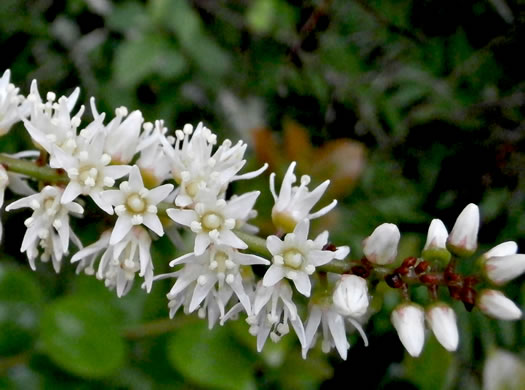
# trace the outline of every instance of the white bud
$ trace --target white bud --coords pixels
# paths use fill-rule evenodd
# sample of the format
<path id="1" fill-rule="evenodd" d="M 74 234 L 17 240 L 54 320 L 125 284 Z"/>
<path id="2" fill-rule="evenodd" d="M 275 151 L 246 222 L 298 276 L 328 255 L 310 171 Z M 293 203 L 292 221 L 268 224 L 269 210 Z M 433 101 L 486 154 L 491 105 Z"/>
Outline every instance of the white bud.
<path id="1" fill-rule="evenodd" d="M 427 309 L 426 314 L 426 319 L 436 338 L 443 347 L 449 351 L 454 351 L 457 349 L 459 338 L 455 312 L 451 307 L 442 303 L 434 305 Z"/>
<path id="2" fill-rule="evenodd" d="M 477 305 L 482 312 L 487 315 L 494 318 L 504 320 L 516 320 L 522 317 L 522 313 L 516 304 L 502 293 L 500 291 L 487 289 L 482 291 L 479 295 Z"/>
<path id="3" fill-rule="evenodd" d="M 363 251 L 368 260 L 376 264 L 385 265 L 393 262 L 397 255 L 397 249 L 400 238 L 400 234 L 399 230 L 395 224 L 385 223 L 376 228 L 370 236 L 363 241 Z"/>
<path id="4" fill-rule="evenodd" d="M 448 232 L 445 226 L 441 220 L 437 219 L 433 219 L 429 227 L 427 236 L 427 240 L 423 250 L 434 249 L 446 249 L 446 243 L 448 236 Z"/>
<path id="5" fill-rule="evenodd" d="M 525 363 L 519 356 L 500 349 L 496 349 L 489 352 L 488 357 L 485 363 L 483 371 L 483 390 L 521 390 L 525 381 Z"/>
<path id="6" fill-rule="evenodd" d="M 354 318 L 363 316 L 367 311 L 369 304 L 368 289 L 366 280 L 356 275 L 343 275 L 338 282 L 333 293 L 333 302 L 337 311 L 343 315 L 354 317 Z"/>
<path id="7" fill-rule="evenodd" d="M 525 254 L 512 254 L 514 255 L 492 257 L 485 261 L 484 266 L 484 270 L 487 277 L 490 281 L 497 285 L 501 285 L 519 276 L 525 272 Z"/>
<path id="8" fill-rule="evenodd" d="M 398 334 L 400 340 L 407 351 L 411 356 L 416 357 L 420 355 L 425 341 L 424 326 L 424 310 L 418 305 L 410 303 L 400 305 L 392 312 L 391 321 Z"/>
<path id="9" fill-rule="evenodd" d="M 513 255 L 517 253 L 518 248 L 516 242 L 512 241 L 508 241 L 500 244 L 494 247 L 483 255 L 484 259 L 488 259 L 492 257 L 497 257 Z"/>
<path id="10" fill-rule="evenodd" d="M 479 228 L 480 218 L 479 210 L 477 205 L 471 203 L 465 207 L 458 217 L 452 230 L 448 238 L 447 244 L 450 250 L 461 256 L 466 256 L 471 255 L 477 250 L 477 237 Z"/>

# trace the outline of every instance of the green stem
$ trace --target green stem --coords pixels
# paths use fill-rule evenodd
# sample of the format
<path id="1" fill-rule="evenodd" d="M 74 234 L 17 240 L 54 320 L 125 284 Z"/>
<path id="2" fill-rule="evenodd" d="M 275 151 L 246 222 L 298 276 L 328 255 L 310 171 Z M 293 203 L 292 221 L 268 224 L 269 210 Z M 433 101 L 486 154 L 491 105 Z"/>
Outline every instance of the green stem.
<path id="1" fill-rule="evenodd" d="M 40 166 L 33 162 L 16 158 L 10 157 L 4 154 L 0 154 L 0 162 L 8 171 L 23 174 L 42 181 L 52 183 L 67 183 L 69 180 L 67 176 L 63 172 L 63 170 L 55 169 L 45 166 Z"/>
<path id="2" fill-rule="evenodd" d="M 156 320 L 146 323 L 130 327 L 124 330 L 123 335 L 126 339 L 134 340 L 141 339 L 145 337 L 153 337 L 167 333 L 186 325 L 192 324 L 199 320 L 197 316 L 179 316 L 173 319 L 164 319 Z"/>

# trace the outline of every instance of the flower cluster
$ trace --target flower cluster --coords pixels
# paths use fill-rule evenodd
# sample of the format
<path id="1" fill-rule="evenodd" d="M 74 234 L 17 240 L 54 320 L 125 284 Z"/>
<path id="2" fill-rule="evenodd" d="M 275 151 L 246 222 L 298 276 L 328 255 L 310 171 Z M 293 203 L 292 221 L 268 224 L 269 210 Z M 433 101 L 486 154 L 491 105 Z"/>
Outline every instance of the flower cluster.
<path id="1" fill-rule="evenodd" d="M 113 118 L 106 123 L 106 114 L 98 112 L 93 97 L 90 102 L 91 120 L 84 120 L 84 106 L 74 110 L 80 93 L 78 87 L 71 95 L 57 97 L 52 91 L 42 98 L 34 80 L 28 96 L 22 96 L 11 83 L 8 70 L 0 80 L 0 135 L 5 134 L 16 122 L 22 122 L 37 150 L 0 157 L 0 162 L 10 161 L 55 173 L 55 178 L 34 176 L 12 164 L 0 164 L 0 208 L 7 189 L 22 197 L 7 205 L 6 211 L 29 207 L 33 212 L 25 221 L 26 231 L 20 246 L 33 270 L 37 269 L 36 260 L 51 261 L 57 273 L 70 254 L 72 244 L 79 249 L 70 258 L 80 272 L 95 276 L 120 297 L 128 294 L 137 276 L 148 293 L 157 279 L 176 279 L 167 295 L 170 318 L 181 309 L 186 314 L 195 312 L 212 327 L 240 316 L 245 319 L 260 351 L 269 338 L 276 343 L 293 328 L 305 359 L 319 337 L 321 349 L 326 352 L 335 349 L 344 360 L 349 347 L 347 333 L 357 330 L 367 346 L 368 340 L 363 328 L 371 315 L 369 286 L 382 282 L 399 291 L 404 301 L 392 311 L 391 321 L 408 353 L 416 357 L 422 352 L 425 339 L 425 321 L 443 347 L 453 352 L 458 346 L 459 338 L 455 312 L 440 295 L 446 290 L 451 298 L 462 302 L 469 311 L 476 307 L 489 316 L 507 320 L 520 319 L 522 311 L 497 288 L 525 272 L 525 255 L 519 254 L 516 243 L 508 241 L 493 248 L 477 259 L 478 270 L 471 276 L 456 272 L 456 263 L 474 255 L 478 247 L 477 236 L 480 218 L 477 206 L 470 204 L 460 214 L 450 234 L 443 223 L 435 218 L 430 225 L 426 243 L 420 255 L 398 260 L 399 228 L 391 223 L 381 224 L 363 242 L 363 259 L 349 260 L 350 247 L 331 244 L 328 231 L 311 236 L 311 221 L 330 212 L 337 204 L 336 199 L 312 212 L 330 184 L 328 180 L 310 190 L 311 177 L 303 175 L 296 186 L 295 161 L 289 165 L 277 192 L 275 172 L 269 175 L 270 191 L 275 201 L 271 215 L 276 233 L 263 238 L 255 235 L 259 230 L 249 221 L 257 215 L 255 207 L 260 191 L 231 195 L 231 182 L 256 178 L 266 170 L 267 164 L 253 172 L 243 173 L 247 143 L 226 140 L 218 144 L 217 135 L 201 123 L 170 132 L 162 120 L 146 123 L 141 112 L 118 107 Z M 168 230 L 184 229 L 192 249 L 169 262 L 174 272 L 155 275 L 151 247 Z M 107 226 L 96 241 L 84 247 L 71 226 L 71 215 L 80 219 L 89 208 L 97 210 Z M 414 284 L 427 286 L 430 298 L 427 306 L 411 301 L 409 286 Z"/>

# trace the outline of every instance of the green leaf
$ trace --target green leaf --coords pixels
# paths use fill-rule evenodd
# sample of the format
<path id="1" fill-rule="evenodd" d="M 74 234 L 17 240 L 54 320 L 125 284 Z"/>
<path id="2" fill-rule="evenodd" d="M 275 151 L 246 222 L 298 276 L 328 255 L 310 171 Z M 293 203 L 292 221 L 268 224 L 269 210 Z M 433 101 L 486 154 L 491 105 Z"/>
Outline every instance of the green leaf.
<path id="1" fill-rule="evenodd" d="M 175 368 L 198 385 L 227 390 L 246 390 L 255 389 L 255 383 L 252 363 L 247 351 L 238 344 L 229 328 L 223 327 L 217 327 L 210 331 L 204 322 L 200 322 L 194 325 L 182 328 L 173 334 L 168 343 L 168 358 Z"/>
<path id="2" fill-rule="evenodd" d="M 79 376 L 97 378 L 107 376 L 116 372 L 124 362 L 125 346 L 114 315 L 104 302 L 91 300 L 86 296 L 69 296 L 56 301 L 47 307 L 44 313 L 41 324 L 42 340 L 44 351 L 58 366 L 71 373 Z"/>
<path id="3" fill-rule="evenodd" d="M 21 270 L 2 266 L 0 269 L 0 355 L 7 355 L 17 353 L 30 347 L 36 332 L 40 312 L 39 308 L 42 297 L 42 293 L 37 282 L 31 272 L 27 270 Z"/>
<path id="4" fill-rule="evenodd" d="M 403 363 L 405 373 L 405 377 L 414 383 L 418 389 L 425 390 L 431 390 L 446 389 L 450 388 L 457 371 L 457 363 L 453 354 L 445 350 L 432 335 L 426 342 L 422 354 L 417 358 L 410 357 L 407 353 Z"/>
<path id="5" fill-rule="evenodd" d="M 179 53 L 177 49 L 167 42 L 162 36 L 152 35 L 148 35 L 136 40 L 125 41 L 118 49 L 114 59 L 113 70 L 118 83 L 123 86 L 134 86 L 152 74 L 156 73 L 160 73 L 165 76 L 175 77 L 181 74 L 184 70 L 186 66 L 186 62 L 183 56 Z"/>

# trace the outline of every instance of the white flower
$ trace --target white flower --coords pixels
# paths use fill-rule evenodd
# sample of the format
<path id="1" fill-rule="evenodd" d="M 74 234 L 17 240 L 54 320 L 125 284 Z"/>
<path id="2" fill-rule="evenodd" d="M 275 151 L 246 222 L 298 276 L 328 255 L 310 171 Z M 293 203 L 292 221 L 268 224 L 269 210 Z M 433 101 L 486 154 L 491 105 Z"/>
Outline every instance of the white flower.
<path id="1" fill-rule="evenodd" d="M 272 255 L 272 264 L 265 274 L 263 280 L 263 286 L 269 287 L 274 285 L 284 278 L 292 280 L 299 293 L 309 297 L 311 288 L 310 275 L 315 272 L 316 267 L 329 263 L 335 256 L 335 252 L 322 249 L 323 245 L 322 242 L 326 242 L 326 234 L 322 234 L 314 241 L 308 239 L 309 225 L 309 220 L 305 219 L 297 224 L 293 232 L 286 235 L 283 240 L 276 236 L 269 236 L 267 239 L 267 247 Z"/>
<path id="2" fill-rule="evenodd" d="M 521 390 L 525 381 L 525 363 L 519 356 L 500 349 L 489 351 L 489 354 L 483 369 L 483 390 Z"/>
<path id="3" fill-rule="evenodd" d="M 482 256 L 483 269 L 488 279 L 493 283 L 497 285 L 502 285 L 511 280 L 519 276 L 525 272 L 525 254 L 517 254 L 517 245 L 514 241 L 509 241 L 496 246 Z"/>
<path id="4" fill-rule="evenodd" d="M 31 217 L 25 220 L 27 230 L 24 236 L 21 247 L 21 252 L 26 252 L 31 268 L 36 270 L 35 260 L 38 255 L 38 247 L 42 248 L 43 252 L 40 257 L 43 262 L 48 261 L 51 257 L 56 273 L 60 270 L 61 261 L 64 255 L 68 253 L 70 239 L 79 247 L 81 247 L 80 242 L 71 229 L 69 225 L 69 213 L 79 214 L 83 214 L 83 208 L 76 202 L 60 203 L 63 191 L 60 187 L 46 186 L 41 192 L 18 200 L 10 204 L 6 209 L 8 211 L 19 208 L 28 207 L 33 208 L 33 213 Z"/>
<path id="5" fill-rule="evenodd" d="M 125 164 L 129 164 L 137 152 L 137 148 L 139 141 L 139 136 L 141 127 L 144 120 L 141 112 L 137 110 L 133 111 L 128 116 L 128 111 L 126 107 L 120 107 L 115 110 L 115 117 L 108 125 L 103 128 L 106 140 L 104 147 L 104 152 L 110 155 L 113 163 Z M 95 119 L 100 116 L 96 109 L 93 97 L 91 103 L 92 112 Z"/>
<path id="6" fill-rule="evenodd" d="M 410 303 L 402 304 L 395 308 L 391 316 L 391 321 L 398 334 L 400 340 L 407 351 L 411 356 L 416 357 L 420 355 L 425 341 L 424 324 L 424 310 L 418 305 Z"/>
<path id="7" fill-rule="evenodd" d="M 269 335 L 273 342 L 279 342 L 280 338 L 290 332 L 288 322 L 290 322 L 302 346 L 305 347 L 305 334 L 302 322 L 298 315 L 296 306 L 292 298 L 293 292 L 288 282 L 283 280 L 271 287 L 265 287 L 260 281 L 257 286 L 253 306 L 253 311 L 246 321 L 250 326 L 249 333 L 257 337 L 257 349 L 260 353 Z"/>
<path id="8" fill-rule="evenodd" d="M 376 228 L 370 236 L 363 241 L 363 251 L 366 257 L 370 262 L 381 265 L 385 265 L 394 262 L 397 255 L 397 249 L 400 238 L 400 234 L 399 230 L 395 224 L 385 223 Z"/>
<path id="9" fill-rule="evenodd" d="M 291 232 L 299 222 L 306 218 L 311 220 L 325 215 L 337 205 L 337 201 L 333 200 L 330 204 L 313 213 L 310 212 L 314 206 L 320 199 L 326 190 L 331 181 L 327 180 L 311 191 L 307 187 L 311 180 L 309 176 L 305 175 L 301 177 L 299 186 L 292 185 L 298 180 L 294 174 L 294 170 L 296 163 L 292 161 L 283 179 L 278 197 L 275 188 L 275 173 L 270 174 L 270 189 L 275 202 L 272 212 L 272 220 L 275 226 L 286 232 Z"/>
<path id="10" fill-rule="evenodd" d="M 450 250 L 455 251 L 455 253 L 461 256 L 465 256 L 473 254 L 477 248 L 477 237 L 479 228 L 480 218 L 479 209 L 477 205 L 471 203 L 465 207 L 458 217 L 452 230 L 448 238 L 447 244 Z"/>
<path id="11" fill-rule="evenodd" d="M 335 347 L 342 359 L 346 360 L 347 356 L 347 351 L 350 346 L 346 336 L 346 332 L 345 317 L 330 303 L 331 299 L 326 299 L 326 301 L 321 300 L 320 302 L 311 305 L 309 316 L 306 323 L 305 332 L 306 342 L 302 349 L 302 355 L 305 360 L 308 350 L 314 346 L 316 341 L 319 327 L 321 324 L 322 334 L 322 351 L 328 353 L 331 349 Z M 358 330 L 364 341 L 366 347 L 368 344 L 368 340 L 359 322 L 349 316 L 348 319 L 354 327 Z"/>
<path id="12" fill-rule="evenodd" d="M 170 163 L 167 157 L 162 143 L 166 141 L 166 135 L 167 129 L 164 125 L 164 121 L 157 120 L 154 127 L 150 122 L 144 124 L 143 129 L 137 149 L 140 154 L 139 159 L 135 162 L 139 167 L 146 182 L 154 185 L 158 185 L 170 177 Z"/>
<path id="13" fill-rule="evenodd" d="M 211 193 L 201 193 L 194 210 L 168 209 L 167 213 L 169 217 L 179 224 L 190 227 L 192 231 L 196 234 L 194 248 L 194 252 L 196 256 L 201 255 L 211 243 L 229 246 L 239 249 L 243 249 L 247 248 L 246 243 L 236 236 L 232 230 L 236 227 L 237 220 L 244 221 L 250 213 L 256 200 L 260 193 L 259 191 L 254 191 L 232 199 L 228 201 L 222 199 L 218 199 Z"/>
<path id="14" fill-rule="evenodd" d="M 367 284 L 365 280 L 355 275 L 343 275 L 337 282 L 335 289 L 331 295 L 318 296 L 314 298 L 314 303 L 310 305 L 310 312 L 307 320 L 305 333 L 306 337 L 306 343 L 303 347 L 302 352 L 303 358 L 306 358 L 308 350 L 314 346 L 316 341 L 319 326 L 322 325 L 322 350 L 326 353 L 335 347 L 342 358 L 346 360 L 347 355 L 347 351 L 350 346 L 347 340 L 345 320 L 349 322 L 360 334 L 363 339 L 366 347 L 369 343 L 366 335 L 359 320 L 366 312 L 369 305 Z"/>
<path id="15" fill-rule="evenodd" d="M 15 123 L 21 120 L 21 106 L 24 101 L 24 97 L 18 93 L 19 89 L 14 86 L 10 81 L 10 70 L 6 70 L 0 79 L 0 136 L 5 135 Z"/>
<path id="16" fill-rule="evenodd" d="M 111 161 L 111 157 L 107 154 L 103 153 L 104 143 L 104 135 L 99 132 L 88 142 L 82 145 L 82 150 L 78 150 L 72 155 L 67 153 L 60 148 L 56 147 L 53 148 L 58 167 L 63 168 L 67 173 L 70 180 L 65 190 L 61 201 L 64 203 L 70 202 L 80 195 L 89 195 L 96 204 L 107 213 L 112 214 L 113 210 L 111 206 L 101 198 L 101 193 L 105 187 L 110 187 L 114 185 L 115 180 L 129 173 L 131 167 L 126 165 L 109 165 Z"/>
<path id="17" fill-rule="evenodd" d="M 254 255 L 241 253 L 231 247 L 219 245 L 211 245 L 203 254 L 197 255 L 190 253 L 182 256 L 170 262 L 170 266 L 184 264 L 183 269 L 167 276 L 177 275 L 177 280 L 168 294 L 170 300 L 177 300 L 188 289 L 192 291 L 191 297 L 186 310 L 189 314 L 199 308 L 204 300 L 208 297 L 215 300 L 219 309 L 221 320 L 225 314 L 225 308 L 233 292 L 248 314 L 251 312 L 250 300 L 243 284 L 243 278 L 241 270 L 242 266 L 258 264 L 269 264 L 268 260 Z M 158 275 L 156 279 L 164 279 L 165 275 Z"/>
<path id="18" fill-rule="evenodd" d="M 54 148 L 58 147 L 65 152 L 71 154 L 77 149 L 77 130 L 81 122 L 81 117 L 84 111 L 84 106 L 71 118 L 71 112 L 76 103 L 80 92 L 77 87 L 69 97 L 61 96 L 55 103 L 56 95 L 52 92 L 48 92 L 46 97 L 47 101 L 44 103 L 41 98 L 38 90 L 36 81 L 35 79 L 31 85 L 31 90 L 27 100 L 29 108 L 30 118 L 24 121 L 24 125 L 34 141 L 50 154 L 50 165 L 57 168 L 54 158 Z"/>
<path id="19" fill-rule="evenodd" d="M 459 338 L 455 312 L 451 307 L 443 303 L 439 303 L 433 305 L 426 310 L 426 319 L 436 338 L 443 347 L 449 351 L 454 351 L 457 349 Z"/>
<path id="20" fill-rule="evenodd" d="M 71 262 L 81 261 L 77 268 L 77 273 L 83 271 L 89 275 L 95 274 L 94 263 L 100 258 L 96 275 L 97 279 L 105 281 L 105 285 L 110 289 L 115 289 L 119 298 L 127 294 L 131 288 L 137 271 L 140 277 L 144 277 L 147 293 L 151 290 L 153 279 L 153 265 L 150 250 L 152 240 L 146 230 L 139 226 L 132 228 L 121 241 L 114 245 L 110 244 L 111 231 L 107 231 L 102 234 L 99 240 L 78 252 L 72 257 Z"/>
<path id="21" fill-rule="evenodd" d="M 135 164 L 131 170 L 128 181 L 125 181 L 120 184 L 119 190 L 111 190 L 103 191 L 100 196 L 105 202 L 114 206 L 114 211 L 118 217 L 110 239 L 110 244 L 113 245 L 119 241 L 130 231 L 133 226 L 143 224 L 160 236 L 164 234 L 163 228 L 157 213 L 157 204 L 166 198 L 173 189 L 173 185 L 167 184 L 148 190 L 144 185 L 139 168 Z"/>
<path id="22" fill-rule="evenodd" d="M 366 280 L 356 275 L 342 275 L 335 287 L 333 295 L 333 300 L 334 306 L 339 313 L 345 316 L 355 317 L 354 318 L 363 316 L 366 312 L 369 305 L 368 288 Z"/>
<path id="23" fill-rule="evenodd" d="M 216 136 L 200 122 L 194 132 L 191 124 L 186 124 L 183 130 L 177 130 L 175 134 L 176 138 L 174 148 L 170 145 L 166 138 L 162 139 L 165 152 L 171 164 L 171 171 L 172 175 L 179 186 L 175 204 L 180 207 L 185 207 L 191 205 L 201 191 L 213 192 L 217 195 L 224 193 L 228 184 L 233 181 L 252 178 L 260 174 L 267 168 L 267 163 L 259 170 L 241 175 L 236 175 L 245 164 L 244 155 L 247 145 L 241 141 L 232 146 L 231 140 L 225 140 L 212 156 L 213 147 L 216 143 Z"/>
<path id="24" fill-rule="evenodd" d="M 491 317 L 502 320 L 516 320 L 522 317 L 522 313 L 519 307 L 502 293 L 496 290 L 485 289 L 479 293 L 477 303 L 477 305 L 483 313 Z"/>

